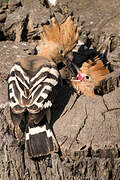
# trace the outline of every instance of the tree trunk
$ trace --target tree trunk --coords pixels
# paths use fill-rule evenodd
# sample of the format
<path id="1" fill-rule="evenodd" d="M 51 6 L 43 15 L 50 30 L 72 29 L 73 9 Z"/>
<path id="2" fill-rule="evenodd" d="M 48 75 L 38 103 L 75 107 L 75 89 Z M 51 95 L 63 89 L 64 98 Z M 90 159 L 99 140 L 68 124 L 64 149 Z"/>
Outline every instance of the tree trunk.
<path id="1" fill-rule="evenodd" d="M 0 179 L 3 180 L 24 180 L 22 179 L 29 180 L 88 180 L 86 179 L 95 180 L 111 180 L 109 179 L 120 180 L 120 158 L 119 143 L 115 145 L 115 144 L 110 147 L 108 144 L 105 148 L 105 137 L 100 141 L 103 141 L 102 148 L 96 148 L 96 144 L 97 144 L 95 138 L 99 139 L 101 131 L 99 127 L 99 136 L 97 134 L 94 138 L 92 137 L 91 141 L 83 146 L 82 139 L 79 135 L 83 136 L 82 131 L 85 133 L 89 119 L 90 114 L 88 113 L 88 109 L 86 109 L 85 115 L 83 119 L 83 124 L 81 124 L 77 131 L 73 129 L 70 138 L 68 126 L 67 135 L 68 133 L 67 139 L 65 133 L 61 135 L 61 132 L 59 131 L 58 124 L 60 127 L 61 119 L 61 115 L 59 120 L 55 122 L 54 128 L 57 132 L 56 133 L 62 151 L 62 155 L 58 154 L 59 153 L 54 153 L 47 157 L 43 157 L 34 159 L 30 159 L 23 144 L 22 146 L 11 134 L 10 129 L 7 125 L 12 126 L 9 113 L 9 108 L 7 103 L 5 104 L 1 104 L 0 113 L 1 117 L 0 118 Z M 69 119 L 72 114 L 70 113 L 74 113 L 73 110 L 69 110 L 67 105 L 67 109 L 63 110 L 62 121 L 68 120 L 67 119 L 68 114 L 70 114 Z M 64 128 L 64 122 L 62 126 L 61 124 L 61 128 Z M 102 126 L 103 131 L 104 136 L 104 126 Z M 91 136 L 90 133 L 85 136 Z M 73 107 L 74 111 L 77 107 Z M 70 124 L 70 125 L 72 129 L 72 124 Z M 86 141 L 83 143 L 87 143 L 87 139 Z M 63 90 L 65 93 L 65 89 Z M 107 134 L 107 128 L 106 131 Z"/>

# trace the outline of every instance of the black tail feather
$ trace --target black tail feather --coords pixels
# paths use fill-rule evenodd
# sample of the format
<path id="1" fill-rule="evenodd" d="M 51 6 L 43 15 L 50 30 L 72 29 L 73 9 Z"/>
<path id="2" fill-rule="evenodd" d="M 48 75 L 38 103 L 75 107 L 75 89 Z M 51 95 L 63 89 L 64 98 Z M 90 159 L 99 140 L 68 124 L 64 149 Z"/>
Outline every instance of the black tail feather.
<path id="1" fill-rule="evenodd" d="M 46 124 L 42 126 L 38 126 L 34 128 L 29 128 L 29 132 L 27 133 L 26 134 L 26 141 L 27 149 L 29 156 L 34 157 L 44 156 L 48 155 L 52 152 L 57 152 L 58 150 L 58 144 L 55 137 L 53 132 L 52 129 L 51 129 L 49 124 Z"/>

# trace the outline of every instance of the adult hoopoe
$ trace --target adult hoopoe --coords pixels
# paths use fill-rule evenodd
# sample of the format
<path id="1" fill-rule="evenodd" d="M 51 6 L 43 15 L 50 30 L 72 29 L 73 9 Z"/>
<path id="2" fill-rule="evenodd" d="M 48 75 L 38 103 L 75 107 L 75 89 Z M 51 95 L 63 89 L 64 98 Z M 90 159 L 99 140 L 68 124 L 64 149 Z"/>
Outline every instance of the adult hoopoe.
<path id="1" fill-rule="evenodd" d="M 79 34 L 77 25 L 73 21 L 72 16 L 69 16 L 63 23 L 59 24 L 55 16 L 52 16 L 50 21 L 51 22 L 43 25 L 43 32 L 41 36 L 41 43 L 39 48 L 40 52 L 37 56 L 30 56 L 25 58 L 17 59 L 10 71 L 8 81 L 8 94 L 10 107 L 10 111 L 12 120 L 15 127 L 15 135 L 18 139 L 22 139 L 25 133 L 27 149 L 29 156 L 34 157 L 42 156 L 58 151 L 58 145 L 50 125 L 51 118 L 50 115 L 50 108 L 52 105 L 55 95 L 56 90 L 59 85 L 60 74 L 57 66 L 59 62 L 63 61 L 66 54 L 73 49 L 77 42 Z"/>
<path id="2" fill-rule="evenodd" d="M 85 94 L 89 96 L 94 97 L 96 96 L 94 90 L 95 92 L 95 88 L 99 87 L 100 83 L 105 77 L 109 72 L 108 67 L 104 65 L 100 57 L 96 56 L 93 61 L 89 60 L 88 61 L 83 63 L 81 68 L 78 68 L 74 63 L 73 65 L 77 72 L 77 76 L 72 78 L 71 77 L 71 81 L 72 85 L 78 94 Z"/>

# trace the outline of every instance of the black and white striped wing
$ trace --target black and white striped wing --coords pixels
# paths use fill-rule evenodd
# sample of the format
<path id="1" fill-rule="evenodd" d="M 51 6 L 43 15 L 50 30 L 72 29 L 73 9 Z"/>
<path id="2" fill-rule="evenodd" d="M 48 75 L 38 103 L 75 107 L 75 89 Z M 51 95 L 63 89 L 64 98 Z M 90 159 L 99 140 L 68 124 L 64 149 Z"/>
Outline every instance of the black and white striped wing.
<path id="1" fill-rule="evenodd" d="M 26 133 L 26 142 L 27 146 L 28 154 L 33 157 L 46 155 L 54 151 L 54 152 L 58 150 L 58 146 L 55 138 L 51 128 L 50 127 L 48 122 L 43 120 L 44 121 L 41 121 L 52 105 L 52 103 L 54 99 L 55 98 L 54 93 L 56 90 L 59 80 L 59 73 L 56 67 L 55 66 L 47 65 L 41 65 L 36 72 L 24 69 L 21 65 L 16 63 L 12 68 L 9 75 L 8 84 L 8 94 L 10 103 L 11 115 L 12 120 L 15 126 L 15 134 L 18 139 L 22 138 L 24 134 L 25 131 Z M 27 111 L 27 121 L 26 118 L 25 113 L 23 113 Z"/>
<path id="2" fill-rule="evenodd" d="M 52 95 L 52 90 L 53 92 L 55 87 L 58 83 L 59 75 L 59 73 L 56 67 L 54 66 L 46 65 L 42 65 L 37 72 L 28 72 L 24 69 L 19 64 L 15 64 L 12 68 L 9 75 L 8 84 L 8 94 L 11 108 L 14 113 L 18 114 L 25 111 L 26 108 L 30 113 L 37 113 L 43 110 L 52 106 L 52 103 L 50 95 Z"/>
<path id="3" fill-rule="evenodd" d="M 44 109 L 48 108 L 52 106 L 52 102 L 54 98 L 54 95 L 51 97 L 57 84 L 58 84 L 59 74 L 58 70 L 53 66 L 42 66 L 37 72 L 30 80 L 30 88 L 28 100 L 29 100 L 29 104 L 27 105 L 28 109 L 28 111 L 32 113 L 36 113 Z"/>
<path id="4" fill-rule="evenodd" d="M 28 98 L 29 90 L 29 76 L 27 74 L 19 64 L 15 64 L 11 69 L 10 74 L 9 72 L 8 85 L 8 96 L 10 107 L 13 113 L 18 114 L 24 112 L 25 110 Z"/>

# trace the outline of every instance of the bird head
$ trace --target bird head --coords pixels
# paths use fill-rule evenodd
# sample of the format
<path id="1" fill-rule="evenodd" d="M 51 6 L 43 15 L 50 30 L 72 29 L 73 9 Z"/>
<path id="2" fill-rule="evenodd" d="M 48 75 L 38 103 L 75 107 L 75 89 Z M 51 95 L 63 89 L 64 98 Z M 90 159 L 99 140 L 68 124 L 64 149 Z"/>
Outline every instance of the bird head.
<path id="1" fill-rule="evenodd" d="M 39 49 L 40 51 L 38 55 L 42 55 L 47 57 L 53 59 L 56 64 L 64 60 L 65 55 L 73 49 L 77 43 L 79 35 L 79 30 L 76 23 L 75 25 L 72 16 L 71 14 L 65 21 L 60 24 L 58 22 L 55 16 L 53 15 L 50 20 L 51 21 L 46 23 L 48 24 L 43 24 L 43 32 L 41 35 L 41 41 Z"/>
<path id="2" fill-rule="evenodd" d="M 95 93 L 94 92 L 95 88 L 99 86 L 101 81 L 102 81 L 109 72 L 108 68 L 103 64 L 102 60 L 100 60 L 98 56 L 96 57 L 95 57 L 94 61 L 89 60 L 86 62 L 84 62 L 81 68 L 79 68 L 75 65 L 73 63 L 73 65 L 75 68 L 77 72 L 77 76 L 72 78 L 71 81 L 72 85 L 75 89 L 78 94 L 85 94 L 89 96 L 95 97 Z"/>

